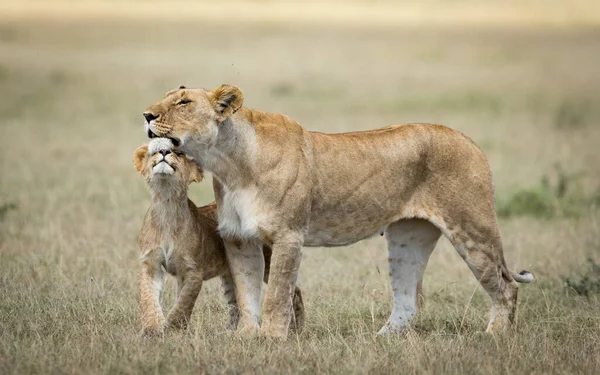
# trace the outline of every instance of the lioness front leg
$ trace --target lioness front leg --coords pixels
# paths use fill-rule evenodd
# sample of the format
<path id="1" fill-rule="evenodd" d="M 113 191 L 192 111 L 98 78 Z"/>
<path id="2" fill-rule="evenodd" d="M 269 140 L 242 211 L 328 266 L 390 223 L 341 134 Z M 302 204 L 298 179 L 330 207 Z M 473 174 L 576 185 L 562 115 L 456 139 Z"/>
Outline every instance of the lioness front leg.
<path id="1" fill-rule="evenodd" d="M 237 327 L 239 319 L 239 312 L 236 299 L 234 281 L 228 269 L 225 274 L 221 275 L 221 280 L 224 294 L 227 304 L 229 314 L 229 318 L 228 330 L 235 330 Z M 304 309 L 304 305 L 300 288 L 296 286 L 293 301 L 293 309 L 294 313 L 290 325 L 290 330 L 299 334 L 303 329 L 305 316 Z M 271 248 L 264 246 L 263 250 L 265 262 L 264 275 L 264 280 L 268 285 L 271 257 Z"/>
<path id="2" fill-rule="evenodd" d="M 140 308 L 142 329 L 141 334 L 144 336 L 157 336 L 162 335 L 165 318 L 160 304 L 160 300 L 163 284 L 163 272 L 160 266 L 156 264 L 150 259 L 142 259 L 141 269 L 138 275 L 140 298 Z"/>
<path id="3" fill-rule="evenodd" d="M 261 243 L 257 240 L 235 241 L 224 240 L 225 244 L 227 258 L 232 276 L 235 284 L 235 291 L 240 317 L 236 332 L 241 335 L 253 335 L 258 332 L 260 316 L 260 305 L 264 267 L 264 260 Z"/>
<path id="4" fill-rule="evenodd" d="M 302 296 L 300 288 L 296 285 L 293 298 L 293 313 L 291 317 L 290 328 L 291 332 L 301 333 L 304 327 L 305 313 L 304 305 Z M 263 251 L 265 259 L 264 282 L 268 284 L 269 280 L 271 265 L 272 249 L 267 246 L 263 247 Z"/>
<path id="5" fill-rule="evenodd" d="M 297 278 L 301 257 L 302 240 L 286 242 L 275 242 L 272 247 L 273 251 L 271 263 L 271 269 L 265 301 L 263 319 L 261 330 L 265 336 L 277 338 L 283 338 L 287 337 L 292 311 L 292 306 Z"/>
<path id="6" fill-rule="evenodd" d="M 182 279 L 182 285 L 178 294 L 177 301 L 169 313 L 167 319 L 166 328 L 181 329 L 185 329 L 188 324 L 197 298 L 202 286 L 203 276 L 200 272 L 195 271 L 193 272 L 188 272 Z"/>

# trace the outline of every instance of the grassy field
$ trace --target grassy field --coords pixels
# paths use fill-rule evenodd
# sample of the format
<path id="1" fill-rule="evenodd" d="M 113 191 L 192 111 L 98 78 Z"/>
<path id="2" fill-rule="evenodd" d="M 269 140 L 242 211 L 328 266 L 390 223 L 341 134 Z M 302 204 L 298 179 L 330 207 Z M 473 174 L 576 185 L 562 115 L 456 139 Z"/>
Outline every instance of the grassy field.
<path id="1" fill-rule="evenodd" d="M 587 259 L 600 264 L 600 28 L 591 2 L 471 2 L 462 0 L 451 2 L 467 10 L 454 20 L 437 13 L 435 3 L 330 3 L 331 23 L 312 2 L 296 13 L 292 2 L 277 6 L 278 18 L 269 13 L 270 2 L 204 4 L 180 4 L 169 10 L 158 3 L 139 2 L 111 11 L 111 3 L 0 3 L 0 147 L 0 374 L 46 373 L 491 373 L 495 374 L 598 373 L 600 369 L 600 284 Z M 483 333 L 491 302 L 447 240 L 441 240 L 426 271 L 424 289 L 426 302 L 412 330 L 401 336 L 374 337 L 391 310 L 391 293 L 387 273 L 387 255 L 383 238 L 370 239 L 346 248 L 305 248 L 299 281 L 306 302 L 307 326 L 302 334 L 282 343 L 258 339 L 242 341 L 225 331 L 227 314 L 218 282 L 209 282 L 200 294 L 190 331 L 184 335 L 170 334 L 157 341 L 141 341 L 139 331 L 136 276 L 138 262 L 137 233 L 150 198 L 130 159 L 134 149 L 146 141 L 142 126 L 142 109 L 179 84 L 211 88 L 230 82 L 244 89 L 247 106 L 290 115 L 309 129 L 330 132 L 367 129 L 406 122 L 439 122 L 467 133 L 486 151 L 494 174 L 506 257 L 511 269 L 529 269 L 539 282 L 521 287 L 518 331 L 491 336 Z M 191 196 L 198 205 L 213 201 L 210 178 L 191 189 Z M 166 307 L 173 302 L 174 282 L 167 283 Z"/>

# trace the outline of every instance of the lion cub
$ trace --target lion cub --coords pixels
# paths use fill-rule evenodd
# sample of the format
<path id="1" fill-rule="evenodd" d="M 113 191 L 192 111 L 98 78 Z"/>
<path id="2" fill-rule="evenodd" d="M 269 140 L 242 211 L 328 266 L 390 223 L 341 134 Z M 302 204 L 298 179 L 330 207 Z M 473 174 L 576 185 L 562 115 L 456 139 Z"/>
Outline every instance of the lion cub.
<path id="1" fill-rule="evenodd" d="M 226 258 L 223 242 L 217 231 L 217 212 L 215 203 L 198 208 L 187 196 L 188 186 L 191 182 L 200 182 L 203 178 L 203 171 L 197 163 L 180 153 L 173 153 L 170 139 L 152 139 L 149 145 L 140 146 L 134 153 L 133 162 L 138 172 L 146 178 L 151 195 L 151 205 L 146 214 L 138 239 L 141 252 L 141 268 L 138 276 L 140 294 L 142 331 L 143 335 L 161 335 L 165 328 L 184 329 L 189 322 L 196 299 L 201 289 L 203 281 L 219 276 L 222 282 L 230 316 L 229 329 L 236 329 L 239 318 L 233 280 Z M 160 302 L 163 285 L 163 277 L 164 271 L 176 277 L 178 291 L 176 301 L 165 321 Z M 296 288 L 293 301 L 294 319 L 291 324 L 299 333 L 304 323 L 304 308 L 300 290 Z M 270 247 L 264 247 L 265 267 L 264 282 L 268 281 L 271 252 Z"/>

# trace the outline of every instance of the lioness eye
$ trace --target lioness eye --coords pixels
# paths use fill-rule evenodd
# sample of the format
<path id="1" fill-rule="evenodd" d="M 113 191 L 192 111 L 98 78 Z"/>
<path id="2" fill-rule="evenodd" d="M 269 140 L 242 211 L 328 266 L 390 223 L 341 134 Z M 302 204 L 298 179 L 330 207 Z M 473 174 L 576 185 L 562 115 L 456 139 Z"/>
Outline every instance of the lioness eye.
<path id="1" fill-rule="evenodd" d="M 183 105 L 187 104 L 191 102 L 191 100 L 184 98 L 185 99 L 181 99 L 175 104 L 179 105 Z"/>

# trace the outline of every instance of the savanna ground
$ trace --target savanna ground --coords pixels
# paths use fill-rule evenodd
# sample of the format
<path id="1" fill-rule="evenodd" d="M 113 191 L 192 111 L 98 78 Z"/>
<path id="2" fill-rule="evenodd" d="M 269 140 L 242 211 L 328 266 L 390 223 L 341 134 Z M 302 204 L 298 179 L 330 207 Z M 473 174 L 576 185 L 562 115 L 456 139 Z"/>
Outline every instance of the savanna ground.
<path id="1" fill-rule="evenodd" d="M 0 3 L 0 146 L 0 373 L 390 373 L 598 373 L 600 366 L 600 283 L 590 266 L 600 261 L 600 69 L 600 11 L 592 1 L 458 2 L 397 3 L 379 2 L 328 5 L 260 2 L 181 3 L 168 7 L 161 3 Z M 424 290 L 426 302 L 412 330 L 401 336 L 375 337 L 391 309 L 384 238 L 374 238 L 343 249 L 305 248 L 299 280 L 306 301 L 307 327 L 302 334 L 282 343 L 260 339 L 240 340 L 225 331 L 227 314 L 218 282 L 208 282 L 200 295 L 189 333 L 152 341 L 140 341 L 136 281 L 138 258 L 136 236 L 150 197 L 130 161 L 134 148 L 147 141 L 142 130 L 142 109 L 179 84 L 212 88 L 222 83 L 238 84 L 245 92 L 247 106 L 288 114 L 310 129 L 331 132 L 366 129 L 407 122 L 437 122 L 459 129 L 474 139 L 488 154 L 494 176 L 508 267 L 533 271 L 539 282 L 521 287 L 518 330 L 509 334 L 484 335 L 491 302 L 446 239 L 441 239 L 426 271 Z M 190 191 L 194 201 L 201 205 L 214 199 L 209 177 Z M 174 283 L 167 283 L 166 308 L 172 303 Z"/>

